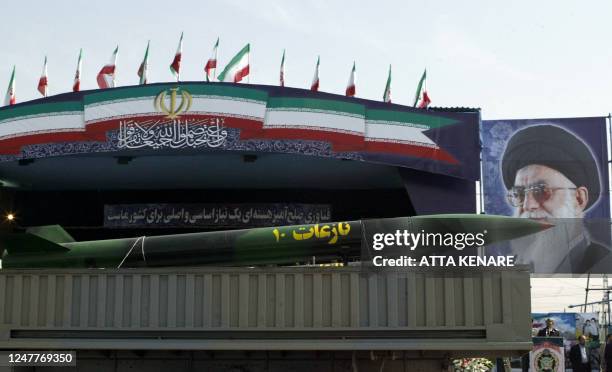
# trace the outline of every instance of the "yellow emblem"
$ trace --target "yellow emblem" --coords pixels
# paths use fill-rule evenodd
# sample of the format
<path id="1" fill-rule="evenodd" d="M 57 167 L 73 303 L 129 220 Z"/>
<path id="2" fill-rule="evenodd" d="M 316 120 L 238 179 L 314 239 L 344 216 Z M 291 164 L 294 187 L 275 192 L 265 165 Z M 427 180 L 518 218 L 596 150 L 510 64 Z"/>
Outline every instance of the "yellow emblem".
<path id="1" fill-rule="evenodd" d="M 168 119 L 174 119 L 178 118 L 180 114 L 186 112 L 190 109 L 192 102 L 192 96 L 185 90 L 178 87 L 169 88 L 169 108 L 167 104 L 166 96 L 168 95 L 168 89 L 161 92 L 155 97 L 154 104 L 155 109 L 166 114 Z M 177 107 L 177 95 L 180 95 L 180 103 Z"/>

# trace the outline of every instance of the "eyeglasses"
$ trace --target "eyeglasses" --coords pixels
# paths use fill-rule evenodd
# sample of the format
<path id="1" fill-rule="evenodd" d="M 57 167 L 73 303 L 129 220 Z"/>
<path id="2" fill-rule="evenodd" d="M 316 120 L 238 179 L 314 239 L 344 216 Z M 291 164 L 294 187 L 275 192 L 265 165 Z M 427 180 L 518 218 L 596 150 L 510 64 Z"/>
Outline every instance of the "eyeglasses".
<path id="1" fill-rule="evenodd" d="M 526 197 L 527 193 L 531 193 L 533 198 L 538 204 L 542 204 L 550 199 L 555 191 L 560 190 L 575 190 L 578 188 L 572 187 L 550 187 L 544 184 L 538 184 L 527 187 L 516 186 L 509 190 L 507 197 L 509 203 L 514 207 L 518 207 L 523 205 Z"/>

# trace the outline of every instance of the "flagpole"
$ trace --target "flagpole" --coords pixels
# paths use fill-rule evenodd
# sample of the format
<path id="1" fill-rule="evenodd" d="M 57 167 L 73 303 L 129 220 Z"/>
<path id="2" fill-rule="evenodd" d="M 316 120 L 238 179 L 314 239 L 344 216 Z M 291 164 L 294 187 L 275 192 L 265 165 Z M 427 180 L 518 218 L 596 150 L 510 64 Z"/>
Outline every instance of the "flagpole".
<path id="1" fill-rule="evenodd" d="M 610 112 L 607 117 L 607 128 L 606 132 L 607 136 L 606 140 L 607 144 L 608 160 L 608 173 L 610 176 L 612 169 L 612 156 L 611 149 L 612 143 L 611 145 L 612 135 L 612 115 Z M 609 176 L 608 185 L 608 191 L 609 191 L 608 195 L 610 195 L 612 177 Z M 608 203 L 610 210 L 612 210 L 612 198 L 609 198 Z"/>
<path id="2" fill-rule="evenodd" d="M 148 40 L 147 44 L 145 60 L 143 71 L 143 77 L 144 77 L 143 81 L 144 85 L 147 85 L 148 81 L 148 56 L 150 44 L 150 40 Z"/>
<path id="3" fill-rule="evenodd" d="M 116 48 L 117 50 L 117 54 L 116 54 L 114 63 L 115 65 L 115 69 L 113 72 L 113 84 L 112 88 L 118 87 L 117 86 L 117 81 L 118 81 L 116 72 L 117 68 L 118 50 L 118 44 Z"/>
<path id="4" fill-rule="evenodd" d="M 180 36 L 178 52 L 181 54 L 179 54 L 178 67 L 177 65 L 178 69 L 176 76 L 176 82 L 179 83 L 180 81 L 180 65 L 182 61 L 182 47 L 183 35 L 184 31 L 182 31 Z M 175 56 L 176 58 L 176 53 Z"/>
<path id="5" fill-rule="evenodd" d="M 45 79 L 48 79 L 47 74 L 47 56 L 45 55 L 44 63 L 43 72 Z M 48 81 L 45 81 L 45 86 L 43 98 L 44 97 L 46 98 L 48 95 Z"/>
<path id="6" fill-rule="evenodd" d="M 216 45 L 215 54 L 215 67 L 213 73 L 213 80 L 217 79 L 217 73 L 216 75 L 217 69 L 217 65 L 219 65 L 218 55 L 219 41 L 219 37 L 218 37 Z"/>
<path id="7" fill-rule="evenodd" d="M 44 64 L 45 70 L 44 72 L 46 80 L 47 79 L 45 87 L 45 93 L 44 97 L 48 97 L 49 92 L 48 79 L 47 62 L 47 56 L 45 56 L 45 60 Z"/>
<path id="8" fill-rule="evenodd" d="M 45 94 L 44 96 L 45 98 L 49 97 L 50 94 L 48 82 L 48 77 L 47 75 L 47 80 L 46 84 L 47 84 L 45 87 Z"/>
<path id="9" fill-rule="evenodd" d="M 427 89 L 427 76 L 424 83 L 424 95 L 426 94 L 428 90 Z M 429 110 L 429 103 L 426 103 L 426 105 L 425 109 L 428 110 Z M 425 68 L 425 72 L 426 74 L 426 70 Z M 425 99 L 425 96 L 424 97 Z"/>

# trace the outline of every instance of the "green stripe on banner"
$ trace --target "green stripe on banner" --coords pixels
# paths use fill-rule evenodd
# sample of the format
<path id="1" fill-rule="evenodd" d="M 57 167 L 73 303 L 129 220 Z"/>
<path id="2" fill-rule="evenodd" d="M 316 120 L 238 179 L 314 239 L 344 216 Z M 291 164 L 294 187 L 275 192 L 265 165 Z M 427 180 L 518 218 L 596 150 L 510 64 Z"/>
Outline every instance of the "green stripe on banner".
<path id="1" fill-rule="evenodd" d="M 232 85 L 196 85 L 191 88 L 187 85 L 186 88 L 192 95 L 209 95 L 224 96 L 251 100 L 260 101 L 264 104 L 268 99 L 268 94 L 266 91 Z"/>
<path id="2" fill-rule="evenodd" d="M 206 95 L 221 96 L 251 100 L 266 102 L 268 97 L 267 92 L 259 90 L 228 85 L 192 85 L 169 84 L 160 86 L 139 86 L 128 88 L 107 90 L 89 94 L 84 97 L 84 101 L 85 105 L 95 104 L 101 102 L 135 98 L 148 97 L 153 98 L 163 91 L 168 90 L 171 88 L 178 87 L 187 91 L 192 95 Z"/>
<path id="3" fill-rule="evenodd" d="M 437 128 L 455 124 L 459 122 L 458 120 L 432 115 L 427 115 L 415 113 L 397 111 L 372 109 L 366 111 L 366 121 L 382 121 L 395 122 L 399 124 L 415 124 L 424 125 L 433 128 Z"/>
<path id="4" fill-rule="evenodd" d="M 108 101 L 144 97 L 154 97 L 162 91 L 174 86 L 154 86 L 148 85 L 146 86 L 142 86 L 129 88 L 102 90 L 97 92 L 86 94 L 83 99 L 84 101 L 84 105 L 88 105 Z"/>
<path id="5" fill-rule="evenodd" d="M 70 101 L 66 102 L 44 103 L 23 106 L 11 107 L 10 109 L 0 110 L 0 121 L 11 119 L 19 119 L 19 117 L 25 117 L 33 115 L 49 114 L 53 113 L 72 112 L 76 111 L 81 112 L 83 111 L 83 104 L 79 101 Z"/>
<path id="6" fill-rule="evenodd" d="M 363 105 L 339 101 L 315 99 L 301 98 L 277 97 L 271 97 L 268 101 L 267 108 L 278 109 L 285 108 L 317 110 L 338 112 L 342 112 L 356 115 L 365 116 L 365 108 Z"/>

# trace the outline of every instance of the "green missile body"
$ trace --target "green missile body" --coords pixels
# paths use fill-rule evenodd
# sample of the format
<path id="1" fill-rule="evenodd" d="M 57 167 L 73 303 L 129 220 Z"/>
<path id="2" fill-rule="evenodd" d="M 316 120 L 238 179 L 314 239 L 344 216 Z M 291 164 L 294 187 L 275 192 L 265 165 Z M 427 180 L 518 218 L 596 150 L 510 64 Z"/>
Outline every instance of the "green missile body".
<path id="1" fill-rule="evenodd" d="M 290 265 L 306 261 L 315 256 L 319 262 L 336 259 L 359 258 L 363 248 L 371 246 L 373 234 L 392 234 L 396 232 L 455 234 L 484 232 L 484 245 L 521 237 L 538 232 L 552 226 L 546 223 L 526 219 L 498 216 L 456 214 L 380 219 L 247 229 L 157 236 L 146 236 L 118 239 L 77 242 L 58 225 L 32 228 L 23 233 L 0 235 L 0 248 L 3 268 L 104 268 L 214 265 L 221 266 L 246 266 L 272 264 Z"/>

